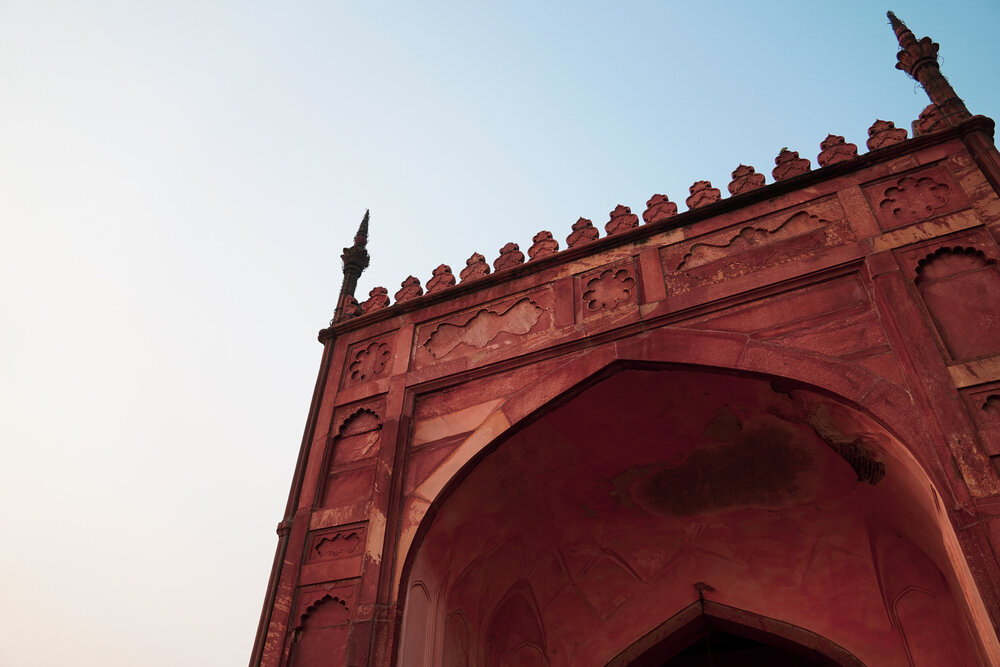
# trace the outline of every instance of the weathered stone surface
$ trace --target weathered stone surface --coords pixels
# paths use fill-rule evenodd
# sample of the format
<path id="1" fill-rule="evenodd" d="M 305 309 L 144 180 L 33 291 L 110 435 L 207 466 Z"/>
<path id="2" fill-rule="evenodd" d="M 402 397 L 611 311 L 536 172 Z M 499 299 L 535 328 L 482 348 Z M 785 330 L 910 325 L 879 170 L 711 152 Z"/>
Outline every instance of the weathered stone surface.
<path id="1" fill-rule="evenodd" d="M 856 144 L 851 143 L 847 143 L 843 136 L 829 134 L 820 144 L 821 151 L 817 159 L 818 162 L 821 167 L 853 159 L 858 156 Z"/>
<path id="2" fill-rule="evenodd" d="M 728 186 L 729 192 L 733 195 L 737 195 L 755 189 L 762 187 L 765 183 L 765 178 L 763 174 L 756 173 L 754 167 L 740 164 L 732 173 L 732 180 Z"/>
<path id="3" fill-rule="evenodd" d="M 551 232 L 547 231 L 541 231 L 533 237 L 533 243 L 528 251 L 529 261 L 539 258 L 554 254 L 559 251 L 559 244 L 553 237 Z"/>
<path id="4" fill-rule="evenodd" d="M 776 166 L 772 171 L 772 175 L 776 181 L 783 180 L 806 173 L 811 169 L 809 160 L 799 157 L 798 152 L 788 150 L 787 148 L 783 148 L 775 159 Z"/>
<path id="5" fill-rule="evenodd" d="M 567 246 L 572 247 L 584 244 L 596 240 L 600 234 L 594 226 L 591 220 L 581 217 L 573 224 L 571 233 L 567 238 Z"/>
<path id="6" fill-rule="evenodd" d="M 689 188 L 690 196 L 686 198 L 686 204 L 689 209 L 695 209 L 721 200 L 721 191 L 717 188 L 713 188 L 710 181 L 697 181 Z"/>
<path id="7" fill-rule="evenodd" d="M 632 214 L 629 206 L 619 205 L 610 213 L 610 220 L 605 226 L 605 230 L 609 236 L 623 232 L 638 226 L 638 216 Z"/>

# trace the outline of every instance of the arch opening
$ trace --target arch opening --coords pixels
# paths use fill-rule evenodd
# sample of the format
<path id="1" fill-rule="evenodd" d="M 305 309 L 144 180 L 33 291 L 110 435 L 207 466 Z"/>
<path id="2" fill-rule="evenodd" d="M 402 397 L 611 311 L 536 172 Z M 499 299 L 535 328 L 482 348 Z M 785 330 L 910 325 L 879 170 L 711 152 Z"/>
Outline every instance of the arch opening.
<path id="1" fill-rule="evenodd" d="M 552 407 L 480 459 L 440 502 L 412 552 L 407 587 L 419 586 L 430 595 L 422 648 L 401 657 L 401 665 L 603 665 L 689 605 L 696 591 L 711 603 L 803 628 L 847 652 L 859 662 L 818 662 L 814 664 L 906 664 L 916 652 L 926 664 L 984 664 L 982 641 L 970 608 L 979 600 L 954 567 L 954 535 L 929 479 L 903 445 L 868 416 L 828 395 L 755 377 L 692 370 L 622 369 Z M 771 645 L 716 622 L 707 629 Z M 403 646 L 419 642 L 405 635 Z"/>

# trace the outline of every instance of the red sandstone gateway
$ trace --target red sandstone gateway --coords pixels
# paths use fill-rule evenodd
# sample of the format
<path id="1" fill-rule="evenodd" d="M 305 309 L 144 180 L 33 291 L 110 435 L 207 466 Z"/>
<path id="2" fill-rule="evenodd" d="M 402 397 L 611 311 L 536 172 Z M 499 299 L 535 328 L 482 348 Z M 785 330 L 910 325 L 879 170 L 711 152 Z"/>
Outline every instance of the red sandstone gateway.
<path id="1" fill-rule="evenodd" d="M 727 199 L 706 180 L 693 184 L 684 214 L 664 195 L 653 195 L 641 220 L 624 205 L 612 212 L 603 239 L 589 219 L 575 223 L 563 249 L 550 232 L 539 232 L 526 254 L 511 242 L 491 266 L 475 253 L 458 276 L 442 264 L 425 285 L 407 277 L 391 306 L 386 288 L 376 288 L 361 305 L 352 294 L 366 264 L 367 214 L 353 246 L 344 252 L 345 282 L 333 324 L 319 335 L 325 350 L 250 665 L 264 667 L 373 666 L 806 665 L 1000 665 L 996 626 L 1000 618 L 1000 478 L 993 462 L 1000 452 L 1000 158 L 992 142 L 993 121 L 970 114 L 938 70 L 935 44 L 891 17 L 901 47 L 898 66 L 922 83 L 933 102 L 914 124 L 914 137 L 882 120 L 872 126 L 866 155 L 834 134 L 822 141 L 817 170 L 795 151 L 781 151 L 769 183 L 750 166 L 736 168 Z"/>

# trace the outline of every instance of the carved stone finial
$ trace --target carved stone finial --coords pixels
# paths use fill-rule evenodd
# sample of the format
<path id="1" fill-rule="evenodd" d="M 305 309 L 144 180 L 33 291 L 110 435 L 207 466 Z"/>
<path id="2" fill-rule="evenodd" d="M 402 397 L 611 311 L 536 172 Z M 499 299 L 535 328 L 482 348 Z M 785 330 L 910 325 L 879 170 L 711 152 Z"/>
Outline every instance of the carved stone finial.
<path id="1" fill-rule="evenodd" d="M 518 244 L 511 242 L 501 248 L 499 257 L 494 261 L 493 266 L 495 271 L 501 271 L 524 263 L 524 254 L 520 252 Z"/>
<path id="2" fill-rule="evenodd" d="M 638 226 L 638 216 L 632 214 L 630 207 L 619 204 L 610 214 L 610 220 L 604 225 L 607 235 L 614 235 L 634 228 Z"/>
<path id="3" fill-rule="evenodd" d="M 358 279 L 364 270 L 369 265 L 370 257 L 366 247 L 368 239 L 369 212 L 367 209 L 354 238 L 354 242 L 351 247 L 343 249 L 342 257 L 343 267 L 343 280 L 333 320 L 337 321 L 341 319 L 345 312 L 346 296 L 354 296 Z"/>
<path id="4" fill-rule="evenodd" d="M 650 223 L 659 222 L 677 214 L 677 204 L 670 201 L 666 195 L 660 194 L 654 194 L 646 203 L 647 207 L 642 216 L 645 223 L 650 224 Z"/>
<path id="5" fill-rule="evenodd" d="M 592 221 L 581 216 L 572 226 L 571 233 L 567 238 L 567 243 L 568 247 L 573 247 L 594 241 L 598 238 L 599 234 L 598 230 L 594 227 Z"/>
<path id="6" fill-rule="evenodd" d="M 821 151 L 816 159 L 821 167 L 823 167 L 852 159 L 858 156 L 856 144 L 846 142 L 843 136 L 829 134 L 820 144 Z"/>
<path id="7" fill-rule="evenodd" d="M 783 147 L 779 154 L 775 159 L 776 166 L 772 171 L 772 175 L 776 181 L 787 179 L 811 171 L 810 161 L 804 158 L 800 158 L 798 152 L 789 150 Z"/>
<path id="8" fill-rule="evenodd" d="M 376 286 L 369 293 L 369 298 L 361 304 L 363 312 L 367 313 L 383 309 L 390 305 L 390 301 L 386 287 Z"/>
<path id="9" fill-rule="evenodd" d="M 906 140 L 907 136 L 907 131 L 903 128 L 896 128 L 892 121 L 876 120 L 868 130 L 869 138 L 866 143 L 869 150 L 874 150 L 900 143 Z"/>
<path id="10" fill-rule="evenodd" d="M 900 47 L 897 56 L 896 68 L 905 72 L 920 83 L 930 99 L 940 110 L 946 124 L 955 124 L 972 117 L 964 103 L 941 72 L 937 56 L 939 45 L 926 36 L 918 40 L 912 32 L 893 12 L 889 11 L 887 15 Z"/>
<path id="11" fill-rule="evenodd" d="M 717 188 L 713 188 L 710 181 L 705 180 L 695 182 L 689 189 L 690 195 L 685 201 L 689 209 L 695 209 L 721 200 L 721 191 Z"/>
<path id="12" fill-rule="evenodd" d="M 481 278 L 489 274 L 491 270 L 483 255 L 479 253 L 473 253 L 471 257 L 466 260 L 466 267 L 460 273 L 461 282 L 464 282 Z"/>
<path id="13" fill-rule="evenodd" d="M 443 264 L 433 270 L 432 276 L 427 285 L 427 292 L 430 293 L 455 285 L 456 281 L 450 266 Z"/>
<path id="14" fill-rule="evenodd" d="M 553 237 L 552 232 L 543 230 L 537 233 L 532 239 L 533 243 L 528 251 L 529 261 L 546 256 L 554 254 L 559 251 L 559 244 Z"/>
<path id="15" fill-rule="evenodd" d="M 917 120 L 913 121 L 912 126 L 913 136 L 921 136 L 947 128 L 947 123 L 938 107 L 932 103 L 923 109 L 919 115 Z"/>
<path id="16" fill-rule="evenodd" d="M 359 276 L 364 269 L 368 267 L 370 261 L 370 257 L 366 248 L 368 239 L 369 218 L 370 212 L 366 208 L 366 212 L 354 237 L 354 242 L 352 246 L 343 250 L 342 258 L 344 265 L 344 273 L 356 271 Z"/>
<path id="17" fill-rule="evenodd" d="M 763 174 L 756 173 L 754 167 L 747 165 L 740 164 L 732 173 L 732 179 L 727 188 L 732 195 L 736 195 L 762 187 L 765 183 L 765 178 Z"/>
<path id="18" fill-rule="evenodd" d="M 420 284 L 419 279 L 411 275 L 406 278 L 401 284 L 401 288 L 394 296 L 396 303 L 399 303 L 417 298 L 423 294 L 423 290 Z"/>

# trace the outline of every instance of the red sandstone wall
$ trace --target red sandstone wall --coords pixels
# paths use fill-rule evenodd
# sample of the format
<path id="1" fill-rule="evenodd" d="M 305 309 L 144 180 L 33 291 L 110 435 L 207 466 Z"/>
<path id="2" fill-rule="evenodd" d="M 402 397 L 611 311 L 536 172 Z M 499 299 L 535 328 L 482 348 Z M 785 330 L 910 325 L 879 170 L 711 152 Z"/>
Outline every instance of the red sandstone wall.
<path id="1" fill-rule="evenodd" d="M 431 528 L 428 514 L 485 447 L 540 408 L 618 361 L 705 366 L 741 374 L 767 374 L 827 392 L 892 434 L 937 491 L 946 533 L 917 546 L 942 571 L 943 583 L 926 583 L 936 575 L 920 574 L 925 587 L 959 610 L 955 642 L 979 645 L 962 661 L 972 664 L 998 660 L 995 638 L 983 639 L 1000 616 L 1000 571 L 995 554 L 1000 538 L 1000 480 L 990 457 L 1000 456 L 1000 199 L 962 142 L 985 127 L 976 119 L 962 128 L 937 132 L 902 144 L 897 129 L 880 125 L 872 135 L 880 149 L 858 159 L 836 136 L 827 139 L 817 172 L 794 153 L 779 155 L 774 184 L 761 189 L 762 177 L 743 167 L 735 172 L 729 200 L 705 182 L 695 183 L 684 214 L 659 194 L 651 199 L 642 224 L 625 206 L 615 209 L 601 240 L 588 220 L 578 222 L 561 253 L 550 233 L 539 233 L 526 258 L 513 243 L 504 248 L 491 274 L 481 256 L 472 256 L 459 284 L 446 266 L 436 271 L 423 297 L 416 279 L 406 281 L 390 309 L 383 289 L 361 306 L 365 314 L 324 331 L 327 348 L 301 466 L 283 532 L 259 662 L 263 665 L 392 665 L 399 655 L 402 595 L 423 611 L 408 619 L 406 665 L 440 656 L 441 641 L 465 642 L 475 656 L 478 629 L 434 602 L 442 593 L 409 581 L 421 538 Z M 889 610 L 895 632 L 920 638 L 920 596 Z M 499 601 L 492 618 L 525 618 L 526 594 Z M 562 664 L 550 656 L 524 654 L 524 664 Z M 510 631 L 528 638 L 545 630 L 530 624 Z M 432 632 L 431 645 L 412 638 Z M 508 662 L 516 649 L 499 647 Z"/>

